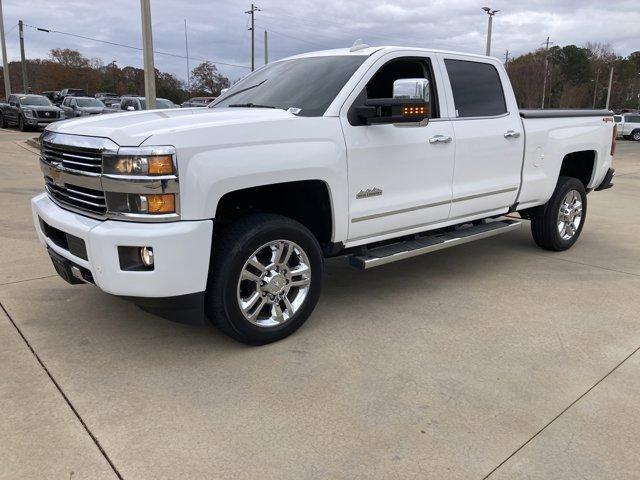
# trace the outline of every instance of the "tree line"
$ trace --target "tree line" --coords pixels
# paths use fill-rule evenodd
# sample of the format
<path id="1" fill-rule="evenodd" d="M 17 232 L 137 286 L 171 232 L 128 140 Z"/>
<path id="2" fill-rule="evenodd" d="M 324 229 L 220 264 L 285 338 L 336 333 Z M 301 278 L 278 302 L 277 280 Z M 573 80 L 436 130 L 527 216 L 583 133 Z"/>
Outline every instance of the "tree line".
<path id="1" fill-rule="evenodd" d="M 29 93 L 38 93 L 66 88 L 79 88 L 90 94 L 97 92 L 111 92 L 119 94 L 137 94 L 144 95 L 144 69 L 129 66 L 119 67 L 114 61 L 105 65 L 100 59 L 89 59 L 76 50 L 70 49 L 51 49 L 48 59 L 28 59 L 26 65 Z M 176 103 L 180 103 L 194 96 L 218 96 L 221 89 L 229 87 L 229 79 L 221 73 L 213 63 L 207 61 L 196 66 L 191 73 L 190 90 L 186 87 L 185 82 L 170 73 L 155 70 L 157 96 L 171 100 Z M 23 93 L 23 86 L 20 62 L 9 62 L 9 68 L 12 91 Z M 2 97 L 6 97 L 4 90 L 4 72 L 0 70 L 0 91 Z"/>
<path id="2" fill-rule="evenodd" d="M 520 108 L 538 108 L 542 106 L 543 86 L 546 108 L 605 108 L 610 69 L 614 71 L 610 105 L 612 109 L 640 108 L 640 50 L 625 57 L 618 56 L 608 44 L 589 43 L 583 47 L 572 45 L 550 47 L 548 51 L 541 49 L 516 57 L 508 62 L 507 68 Z M 88 93 L 101 92 L 112 92 L 120 94 L 144 94 L 144 69 L 128 66 L 121 68 L 114 62 L 105 65 L 100 59 L 88 59 L 78 51 L 71 49 L 52 49 L 48 59 L 31 59 L 26 62 L 29 91 L 36 92 L 66 88 L 82 88 Z M 179 103 L 193 96 L 218 96 L 221 89 L 230 86 L 229 79 L 221 73 L 212 62 L 203 62 L 191 71 L 190 90 L 186 88 L 185 82 L 169 73 L 156 70 L 156 84 L 157 96 Z M 21 67 L 19 62 L 11 62 L 9 66 L 12 90 L 22 91 Z M 3 78 L 0 82 L 0 91 L 4 97 Z"/>
<path id="3" fill-rule="evenodd" d="M 610 102 L 610 108 L 617 110 L 622 109 L 640 109 L 640 51 L 636 51 L 625 57 L 618 56 L 608 44 L 598 43 L 588 43 L 584 48 L 575 45 L 555 46 L 547 49 L 540 49 L 520 56 L 508 62 L 507 70 L 521 108 L 538 108 L 542 107 L 543 86 L 545 90 L 545 108 L 605 108 L 611 67 L 613 70 L 613 79 Z M 545 85 L 545 58 L 547 76 Z"/>

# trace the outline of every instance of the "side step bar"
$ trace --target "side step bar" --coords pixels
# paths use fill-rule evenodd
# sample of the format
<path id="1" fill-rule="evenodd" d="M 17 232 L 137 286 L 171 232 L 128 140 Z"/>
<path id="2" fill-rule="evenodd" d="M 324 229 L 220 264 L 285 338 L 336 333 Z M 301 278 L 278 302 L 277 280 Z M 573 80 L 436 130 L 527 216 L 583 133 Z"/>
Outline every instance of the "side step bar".
<path id="1" fill-rule="evenodd" d="M 363 255 L 354 255 L 349 257 L 349 261 L 352 266 L 363 270 L 447 248 L 504 233 L 520 228 L 523 222 L 516 220 L 501 220 L 474 226 L 462 227 L 450 232 L 433 235 L 427 235 L 413 239 L 370 249 Z"/>

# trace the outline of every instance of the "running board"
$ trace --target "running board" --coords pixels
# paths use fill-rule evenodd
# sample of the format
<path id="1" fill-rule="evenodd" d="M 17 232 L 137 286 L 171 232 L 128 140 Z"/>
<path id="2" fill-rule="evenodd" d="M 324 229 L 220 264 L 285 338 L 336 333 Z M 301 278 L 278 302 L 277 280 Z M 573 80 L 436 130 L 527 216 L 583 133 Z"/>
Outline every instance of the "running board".
<path id="1" fill-rule="evenodd" d="M 363 270 L 447 248 L 504 233 L 520 228 L 522 222 L 515 220 L 503 220 L 478 225 L 458 228 L 453 231 L 434 235 L 426 235 L 414 239 L 369 249 L 362 255 L 353 255 L 349 257 L 349 261 L 352 266 Z"/>

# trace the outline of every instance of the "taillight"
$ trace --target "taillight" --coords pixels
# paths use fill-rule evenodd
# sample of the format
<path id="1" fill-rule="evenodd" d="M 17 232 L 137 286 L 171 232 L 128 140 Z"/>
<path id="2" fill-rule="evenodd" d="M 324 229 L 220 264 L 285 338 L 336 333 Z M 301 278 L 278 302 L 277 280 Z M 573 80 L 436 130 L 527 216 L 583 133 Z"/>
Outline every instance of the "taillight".
<path id="1" fill-rule="evenodd" d="M 615 153 L 617 141 L 617 124 L 614 124 L 613 129 L 612 138 L 612 142 L 611 147 L 610 154 L 612 157 Z"/>

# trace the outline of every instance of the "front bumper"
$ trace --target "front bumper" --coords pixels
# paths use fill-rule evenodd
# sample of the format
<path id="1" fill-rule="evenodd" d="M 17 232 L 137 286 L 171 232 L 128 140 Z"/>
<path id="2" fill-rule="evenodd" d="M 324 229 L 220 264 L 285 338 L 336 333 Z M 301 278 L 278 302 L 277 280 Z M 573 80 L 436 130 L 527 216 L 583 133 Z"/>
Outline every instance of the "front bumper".
<path id="1" fill-rule="evenodd" d="M 57 121 L 63 120 L 64 119 L 58 118 L 53 118 L 49 119 L 41 118 L 36 118 L 24 117 L 24 121 L 25 125 L 30 126 L 45 127 Z"/>
<path id="2" fill-rule="evenodd" d="M 53 203 L 44 192 L 32 199 L 32 208 L 35 227 L 40 241 L 55 253 L 89 272 L 94 283 L 103 291 L 119 296 L 154 299 L 203 293 L 206 287 L 211 249 L 213 220 L 167 222 L 163 223 L 141 223 L 110 220 L 101 221 L 65 210 Z M 154 269 L 150 271 L 121 270 L 117 246 L 146 246 L 154 248 Z M 79 253 L 73 246 L 65 248 L 44 233 L 40 220 L 62 232 L 67 233 L 84 241 L 86 252 Z"/>

